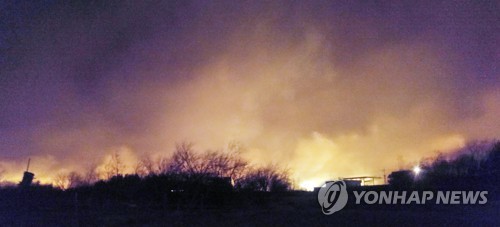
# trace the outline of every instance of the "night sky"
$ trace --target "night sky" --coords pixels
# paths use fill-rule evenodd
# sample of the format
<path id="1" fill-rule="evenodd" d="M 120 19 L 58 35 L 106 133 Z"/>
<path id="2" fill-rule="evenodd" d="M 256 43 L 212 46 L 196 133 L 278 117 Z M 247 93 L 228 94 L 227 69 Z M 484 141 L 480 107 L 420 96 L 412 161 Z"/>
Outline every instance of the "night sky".
<path id="1" fill-rule="evenodd" d="M 381 169 L 396 170 L 401 163 L 413 164 L 440 151 L 447 152 L 473 140 L 500 138 L 500 74 L 498 70 L 500 59 L 500 8 L 497 1 L 325 1 L 27 1 L 1 0 L 0 8 L 0 181 L 19 181 L 27 159 L 32 158 L 32 169 L 38 180 L 49 183 L 56 174 L 101 165 L 112 152 L 119 152 L 132 172 L 135 160 L 145 155 L 156 157 L 169 155 L 180 141 L 194 142 L 199 150 L 222 148 L 234 140 L 246 147 L 245 156 L 257 165 L 271 162 L 283 164 L 291 169 L 298 184 L 318 183 L 329 178 L 362 175 L 381 175 Z"/>

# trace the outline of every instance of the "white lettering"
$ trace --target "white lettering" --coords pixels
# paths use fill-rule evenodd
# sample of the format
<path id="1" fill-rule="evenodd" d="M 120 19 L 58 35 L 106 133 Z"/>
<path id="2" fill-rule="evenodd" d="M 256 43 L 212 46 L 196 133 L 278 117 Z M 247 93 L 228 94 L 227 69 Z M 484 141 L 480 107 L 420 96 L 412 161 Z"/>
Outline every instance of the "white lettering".
<path id="1" fill-rule="evenodd" d="M 431 191 L 424 191 L 423 194 L 421 204 L 425 204 L 427 202 L 425 201 L 431 200 L 434 196 L 433 192 Z"/>
<path id="2" fill-rule="evenodd" d="M 364 200 L 366 204 L 373 204 L 377 202 L 378 198 L 378 193 L 374 191 L 369 191 L 369 193 L 368 191 L 364 197 L 365 198 Z M 373 195 L 373 199 L 371 200 L 369 199 L 370 195 Z"/>
<path id="3" fill-rule="evenodd" d="M 356 199 L 356 204 L 360 204 L 360 203 L 362 196 L 367 192 L 365 191 L 361 191 L 361 193 L 357 192 L 358 191 L 353 191 L 354 195 Z"/>
<path id="4" fill-rule="evenodd" d="M 481 204 L 485 204 L 487 203 L 487 199 L 486 195 L 489 193 L 487 191 L 484 191 L 480 192 L 480 194 L 481 200 L 477 203 Z"/>
<path id="5" fill-rule="evenodd" d="M 460 204 L 460 194 L 463 192 L 459 191 L 452 191 L 451 194 L 451 199 L 450 204 Z"/>
<path id="6" fill-rule="evenodd" d="M 463 200 L 463 204 L 476 204 L 476 202 L 479 196 L 479 192 L 476 192 L 470 191 L 468 192 L 464 192 Z"/>
<path id="7" fill-rule="evenodd" d="M 392 196 L 392 191 L 387 192 L 385 191 L 381 191 L 380 193 L 379 200 L 379 204 L 391 204 Z"/>
<path id="8" fill-rule="evenodd" d="M 418 196 L 418 191 L 413 191 L 410 195 L 410 196 L 406 203 L 408 204 L 412 204 L 410 203 L 414 202 L 417 204 L 420 204 L 419 195 Z"/>
<path id="9" fill-rule="evenodd" d="M 401 195 L 398 195 L 399 191 L 395 191 L 393 198 L 393 204 L 398 204 L 398 200 L 401 200 L 400 204 L 405 204 L 406 191 L 402 191 Z"/>
<path id="10" fill-rule="evenodd" d="M 438 191 L 437 196 L 436 204 L 448 204 L 449 202 L 449 196 L 450 192 L 448 191 L 447 190 L 445 194 L 443 191 Z"/>

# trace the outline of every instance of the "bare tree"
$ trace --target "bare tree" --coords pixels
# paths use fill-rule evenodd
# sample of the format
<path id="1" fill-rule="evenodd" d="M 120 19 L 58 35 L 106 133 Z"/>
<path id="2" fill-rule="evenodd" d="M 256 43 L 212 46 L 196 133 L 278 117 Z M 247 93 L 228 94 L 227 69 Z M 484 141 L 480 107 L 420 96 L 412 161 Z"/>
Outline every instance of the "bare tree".
<path id="1" fill-rule="evenodd" d="M 54 182 L 56 187 L 57 187 L 63 190 L 76 187 L 83 185 L 83 177 L 73 170 L 72 172 L 71 172 L 67 174 L 60 173 L 56 175 Z"/>
<path id="2" fill-rule="evenodd" d="M 83 184 L 87 185 L 91 185 L 98 181 L 99 179 L 99 175 L 97 171 L 97 165 L 94 163 L 89 166 L 88 167 L 83 177 Z"/>
<path id="3" fill-rule="evenodd" d="M 83 177 L 81 175 L 74 171 L 72 171 L 67 175 L 68 181 L 68 188 L 72 188 L 77 187 L 83 185 L 84 181 L 83 182 Z"/>
<path id="4" fill-rule="evenodd" d="M 207 151 L 201 159 L 203 163 L 206 163 L 204 170 L 206 174 L 213 175 L 219 177 L 229 177 L 232 179 L 239 179 L 248 165 L 248 163 L 240 157 L 240 152 L 231 150 L 223 151 L 219 150 L 217 151 Z"/>
<path id="5" fill-rule="evenodd" d="M 68 181 L 67 175 L 62 173 L 60 173 L 56 175 L 53 181 L 56 187 L 62 190 L 66 190 L 67 189 L 69 184 Z"/>
<path id="6" fill-rule="evenodd" d="M 289 190 L 291 187 L 291 181 L 289 177 L 289 173 L 288 169 L 280 168 L 276 165 L 269 165 L 267 166 L 249 170 L 243 177 L 236 182 L 236 188 L 240 190 L 261 191 L 268 191 L 272 192 Z"/>
<path id="7" fill-rule="evenodd" d="M 106 178 L 108 179 L 114 176 L 116 176 L 121 175 L 125 168 L 125 165 L 123 164 L 119 155 L 117 152 L 115 152 L 111 155 L 111 159 L 108 162 L 104 167 L 104 173 Z"/>
<path id="8" fill-rule="evenodd" d="M 172 156 L 171 163 L 169 167 L 169 172 L 178 173 L 182 173 L 182 172 L 190 174 L 195 174 L 200 172 L 203 167 L 199 166 L 200 160 L 200 156 L 194 152 L 192 143 L 182 143 L 176 145 L 176 150 Z"/>
<path id="9" fill-rule="evenodd" d="M 137 162 L 135 169 L 135 172 L 138 176 L 143 177 L 150 175 L 155 173 L 156 168 L 154 163 L 150 157 L 151 156 L 146 156 Z"/>
<path id="10" fill-rule="evenodd" d="M 171 160 L 169 158 L 165 157 L 161 157 L 157 159 L 156 163 L 157 171 L 159 174 L 163 174 L 167 173 L 170 169 L 171 164 Z"/>
<path id="11" fill-rule="evenodd" d="M 230 177 L 232 180 L 241 177 L 248 164 L 246 161 L 241 158 L 241 148 L 233 146 L 234 147 L 229 146 L 228 149 L 224 150 L 207 151 L 201 154 L 193 150 L 193 145 L 190 143 L 183 143 L 176 146 L 176 149 L 168 166 L 168 172 L 193 174 L 205 176 L 222 177 Z"/>

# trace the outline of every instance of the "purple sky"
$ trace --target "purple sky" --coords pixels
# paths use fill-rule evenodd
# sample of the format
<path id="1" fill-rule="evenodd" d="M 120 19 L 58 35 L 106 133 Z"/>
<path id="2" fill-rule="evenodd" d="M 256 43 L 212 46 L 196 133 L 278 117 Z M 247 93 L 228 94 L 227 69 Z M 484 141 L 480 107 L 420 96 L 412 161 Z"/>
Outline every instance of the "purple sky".
<path id="1" fill-rule="evenodd" d="M 352 1 L 168 1 L 155 3 L 136 1 L 84 1 L 77 3 L 62 1 L 7 1 L 0 1 L 0 169 L 12 172 L 29 157 L 34 158 L 33 168 L 50 177 L 49 172 L 81 168 L 83 162 L 98 162 L 112 150 L 125 149 L 133 155 L 162 155 L 171 152 L 176 142 L 193 141 L 202 149 L 222 147 L 229 141 L 237 140 L 248 147 L 249 157 L 256 162 L 284 161 L 299 172 L 322 159 L 352 162 L 360 157 L 385 157 L 378 165 L 361 160 L 358 168 L 321 166 L 317 171 L 296 175 L 302 178 L 316 178 L 321 170 L 336 176 L 363 173 L 375 174 L 381 167 L 395 168 L 397 160 L 415 161 L 437 150 L 449 149 L 469 140 L 499 138 L 500 91 L 499 56 L 500 11 L 498 1 L 378 1 L 369 3 Z"/>

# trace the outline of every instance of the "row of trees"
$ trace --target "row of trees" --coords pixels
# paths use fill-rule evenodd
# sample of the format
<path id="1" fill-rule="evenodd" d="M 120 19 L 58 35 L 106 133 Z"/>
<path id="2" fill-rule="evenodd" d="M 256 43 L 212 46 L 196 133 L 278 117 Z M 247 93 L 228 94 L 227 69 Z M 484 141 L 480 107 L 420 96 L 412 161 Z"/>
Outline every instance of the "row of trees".
<path id="1" fill-rule="evenodd" d="M 176 175 L 191 180 L 203 181 L 207 179 L 223 178 L 229 180 L 234 189 L 252 191 L 284 191 L 290 189 L 291 183 L 288 170 L 272 164 L 261 167 L 256 167 L 249 164 L 242 156 L 243 148 L 239 145 L 234 143 L 229 145 L 226 149 L 211 151 L 199 152 L 194 150 L 192 143 L 181 143 L 176 145 L 174 153 L 169 157 L 164 157 L 154 160 L 150 156 L 145 156 L 136 163 L 134 170 L 134 175 L 141 178 L 164 175 Z M 104 172 L 98 173 L 96 166 L 92 166 L 87 172 L 82 174 L 75 172 L 57 175 L 54 181 L 55 186 L 62 189 L 74 188 L 81 186 L 89 186 L 94 184 L 100 180 L 108 180 L 117 176 L 122 176 L 126 166 L 121 159 L 120 155 L 115 152 L 103 167 Z"/>
<path id="2" fill-rule="evenodd" d="M 417 174 L 409 170 L 398 171 L 389 175 L 389 184 L 397 186 L 412 186 L 442 188 L 455 188 L 459 189 L 478 188 L 494 190 L 498 190 L 500 183 L 500 141 L 475 141 L 454 152 L 447 154 L 440 153 L 436 157 L 424 160 L 420 164 L 421 171 Z"/>

